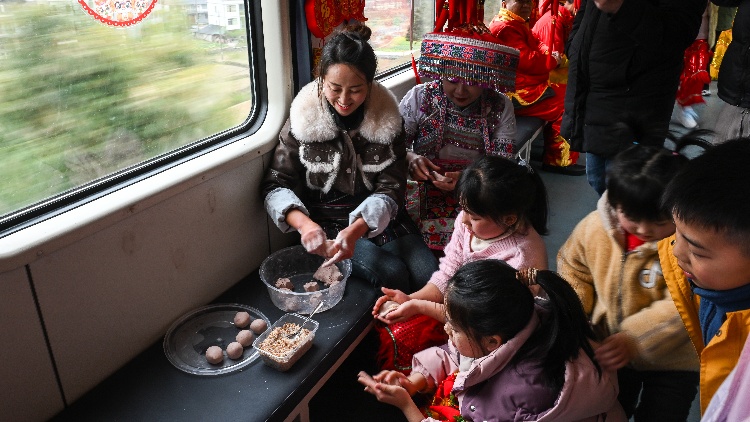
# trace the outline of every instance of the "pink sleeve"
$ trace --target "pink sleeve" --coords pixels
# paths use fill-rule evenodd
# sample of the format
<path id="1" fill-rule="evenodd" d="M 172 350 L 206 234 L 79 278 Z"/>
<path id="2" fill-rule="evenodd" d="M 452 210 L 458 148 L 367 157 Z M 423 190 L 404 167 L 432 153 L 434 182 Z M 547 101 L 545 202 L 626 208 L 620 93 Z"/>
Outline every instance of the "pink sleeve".
<path id="1" fill-rule="evenodd" d="M 511 258 L 507 260 L 508 264 L 517 269 L 527 268 L 548 269 L 548 258 L 545 244 L 542 238 L 531 227 L 527 235 L 517 237 L 517 251 Z"/>
<path id="2" fill-rule="evenodd" d="M 412 372 L 416 372 L 422 374 L 427 380 L 426 391 L 434 391 L 438 384 L 444 380 L 450 375 L 458 370 L 458 362 L 456 362 L 449 349 L 449 345 L 447 344 L 437 347 L 431 347 L 415 354 L 412 359 Z"/>
<path id="3" fill-rule="evenodd" d="M 462 221 L 463 211 L 457 215 L 451 239 L 444 249 L 445 256 L 440 259 L 439 269 L 432 276 L 429 282 L 433 284 L 444 294 L 449 280 L 463 263 L 463 253 L 465 240 L 467 231 Z"/>

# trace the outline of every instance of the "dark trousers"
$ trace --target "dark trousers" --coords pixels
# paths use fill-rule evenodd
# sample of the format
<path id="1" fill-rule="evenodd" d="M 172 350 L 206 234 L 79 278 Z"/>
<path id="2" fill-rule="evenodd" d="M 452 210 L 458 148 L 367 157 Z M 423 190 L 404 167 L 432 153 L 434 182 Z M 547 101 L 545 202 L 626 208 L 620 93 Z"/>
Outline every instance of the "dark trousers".
<path id="1" fill-rule="evenodd" d="M 692 371 L 637 371 L 627 367 L 618 370 L 619 393 L 618 399 L 628 418 L 633 417 L 634 421 L 669 421 L 682 422 L 686 421 L 689 414 L 692 402 L 696 395 L 699 382 L 699 373 Z"/>

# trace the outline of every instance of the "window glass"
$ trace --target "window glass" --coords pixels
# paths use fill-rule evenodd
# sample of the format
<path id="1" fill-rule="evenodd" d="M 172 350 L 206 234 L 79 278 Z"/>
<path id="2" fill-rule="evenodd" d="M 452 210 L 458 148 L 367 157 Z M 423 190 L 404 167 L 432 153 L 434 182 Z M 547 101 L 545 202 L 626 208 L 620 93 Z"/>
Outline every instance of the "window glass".
<path id="1" fill-rule="evenodd" d="M 368 0 L 365 4 L 364 14 L 367 18 L 366 24 L 373 30 L 370 42 L 375 51 L 378 58 L 378 74 L 388 70 L 411 62 L 413 53 L 415 59 L 419 57 L 421 40 L 424 34 L 433 31 L 435 0 Z M 411 10 L 413 4 L 414 10 L 413 16 Z"/>
<path id="2" fill-rule="evenodd" d="M 493 19 L 498 13 L 501 7 L 502 0 L 485 0 L 484 7 L 484 22 L 488 28 Z"/>
<path id="3" fill-rule="evenodd" d="M 244 124 L 254 107 L 243 1 L 237 0 L 84 0 L 0 2 L 0 108 L 0 222 L 10 214 L 45 200 L 73 192 L 82 186 L 182 148 L 210 138 Z"/>

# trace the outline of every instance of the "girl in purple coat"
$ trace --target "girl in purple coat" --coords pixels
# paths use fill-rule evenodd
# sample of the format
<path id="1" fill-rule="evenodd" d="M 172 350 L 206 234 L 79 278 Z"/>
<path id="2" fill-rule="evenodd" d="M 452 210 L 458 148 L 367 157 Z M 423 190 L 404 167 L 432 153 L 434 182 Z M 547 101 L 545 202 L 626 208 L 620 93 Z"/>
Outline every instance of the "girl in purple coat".
<path id="1" fill-rule="evenodd" d="M 363 372 L 359 372 L 358 381 L 380 401 L 394 405 L 402 410 L 408 421 L 456 420 L 477 421 L 626 421 L 625 415 L 617 400 L 617 382 L 615 373 L 603 372 L 594 359 L 593 334 L 579 300 L 570 285 L 554 272 L 534 269 L 518 271 L 499 260 L 483 260 L 469 263 L 459 269 L 451 279 L 445 294 L 445 329 L 451 339 L 447 345 L 427 349 L 414 355 L 412 372 L 408 377 L 397 371 L 384 371 L 372 377 Z M 436 392 L 430 405 L 420 411 L 411 397 L 414 393 Z"/>

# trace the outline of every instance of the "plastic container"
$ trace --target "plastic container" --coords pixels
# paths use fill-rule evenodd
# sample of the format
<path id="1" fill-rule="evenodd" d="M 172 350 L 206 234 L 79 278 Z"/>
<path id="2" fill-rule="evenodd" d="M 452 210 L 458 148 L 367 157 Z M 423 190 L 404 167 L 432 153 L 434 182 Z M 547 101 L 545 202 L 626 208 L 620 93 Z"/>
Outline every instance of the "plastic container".
<path id="1" fill-rule="evenodd" d="M 351 260 L 345 260 L 335 264 L 343 276 L 342 280 L 327 288 L 319 282 L 320 290 L 313 292 L 306 292 L 303 286 L 313 280 L 313 275 L 324 261 L 323 257 L 308 253 L 303 246 L 299 245 L 279 250 L 264 260 L 259 270 L 260 278 L 267 287 L 271 299 L 274 305 L 283 311 L 301 314 L 310 314 L 321 301 L 323 305 L 319 312 L 329 309 L 336 305 L 342 298 L 345 290 L 347 280 L 351 273 Z M 275 284 L 279 278 L 288 278 L 294 286 L 293 291 L 276 288 Z"/>
<path id="2" fill-rule="evenodd" d="M 311 348 L 315 334 L 319 326 L 318 322 L 312 319 L 305 322 L 305 317 L 301 315 L 292 313 L 293 314 L 286 314 L 280 318 L 254 341 L 253 346 L 259 353 L 262 361 L 267 365 L 282 372 L 290 369 L 292 365 L 298 361 L 300 357 L 306 353 Z M 308 334 L 303 332 L 299 334 L 299 344 L 282 354 L 274 353 L 261 348 L 261 344 L 273 333 L 276 328 L 282 327 L 287 323 L 292 323 L 310 331 Z"/>

